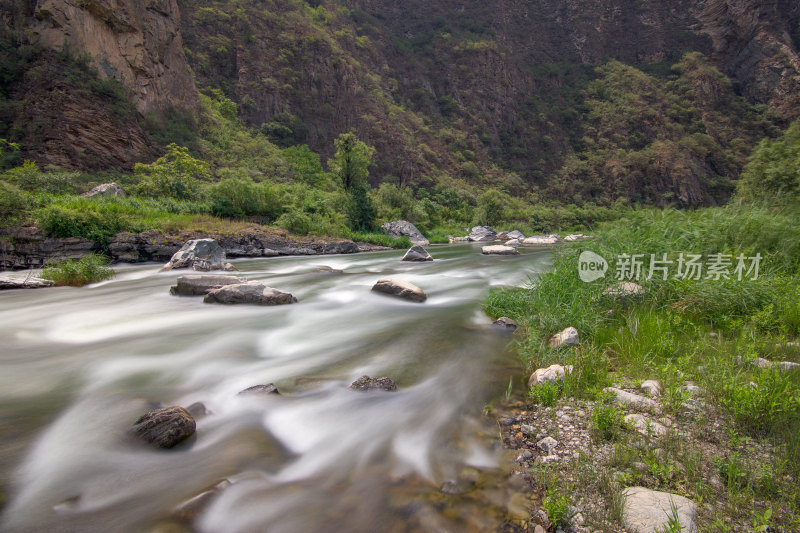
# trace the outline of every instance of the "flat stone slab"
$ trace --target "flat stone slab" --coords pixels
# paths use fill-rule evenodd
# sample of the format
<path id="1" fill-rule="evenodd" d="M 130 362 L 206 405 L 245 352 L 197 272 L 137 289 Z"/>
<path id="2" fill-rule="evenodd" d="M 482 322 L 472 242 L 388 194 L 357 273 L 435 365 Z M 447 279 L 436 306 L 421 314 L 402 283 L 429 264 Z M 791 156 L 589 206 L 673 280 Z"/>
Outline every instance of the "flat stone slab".
<path id="1" fill-rule="evenodd" d="M 234 276 L 216 275 L 190 275 L 177 277 L 176 286 L 170 288 L 170 295 L 194 296 L 205 295 L 210 291 L 217 288 L 228 285 L 246 283 L 245 279 Z"/>
<path id="2" fill-rule="evenodd" d="M 672 516 L 675 511 L 683 533 L 697 533 L 698 531 L 694 523 L 697 512 L 697 506 L 690 500 L 682 496 L 663 492 L 655 491 L 642 487 L 629 487 L 623 491 L 623 526 L 632 533 L 655 533 L 667 527 Z"/>
<path id="3" fill-rule="evenodd" d="M 424 302 L 427 298 L 426 294 L 422 290 L 422 289 L 411 283 L 406 281 L 392 278 L 378 280 L 372 288 L 372 291 L 399 297 L 415 302 L 420 303 Z"/>
<path id="4" fill-rule="evenodd" d="M 649 398 L 628 392 L 618 388 L 613 387 L 609 387 L 603 390 L 614 394 L 618 403 L 635 407 L 650 409 L 655 409 L 660 405 L 655 401 Z"/>
<path id="5" fill-rule="evenodd" d="M 25 289 L 33 289 L 50 287 L 54 286 L 54 282 L 50 280 L 34 277 L 20 277 L 4 276 L 0 278 L 0 290 Z"/>
<path id="6" fill-rule="evenodd" d="M 482 246 L 482 255 L 520 255 L 519 251 L 513 246 L 496 245 L 492 245 L 488 246 Z"/>

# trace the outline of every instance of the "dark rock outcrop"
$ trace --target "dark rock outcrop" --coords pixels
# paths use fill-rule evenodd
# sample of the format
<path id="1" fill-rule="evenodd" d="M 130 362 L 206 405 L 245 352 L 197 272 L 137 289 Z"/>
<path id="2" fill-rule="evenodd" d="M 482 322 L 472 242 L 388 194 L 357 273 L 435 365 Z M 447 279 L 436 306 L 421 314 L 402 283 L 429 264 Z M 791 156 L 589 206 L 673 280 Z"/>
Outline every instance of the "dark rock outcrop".
<path id="1" fill-rule="evenodd" d="M 364 375 L 353 382 L 348 388 L 351 390 L 363 392 L 381 390 L 391 392 L 397 391 L 397 387 L 393 380 L 387 377 L 372 378 L 366 375 Z"/>
<path id="2" fill-rule="evenodd" d="M 268 306 L 290 304 L 298 302 L 297 298 L 290 294 L 267 286 L 262 283 L 256 282 L 250 282 L 248 283 L 226 285 L 209 291 L 204 298 L 204 303 L 215 303 L 228 305 L 243 304 L 263 305 Z"/>
<path id="3" fill-rule="evenodd" d="M 138 419 L 134 424 L 131 430 L 134 435 L 146 442 L 158 448 L 171 448 L 179 444 L 194 434 L 196 429 L 195 420 L 187 410 L 178 406 L 174 406 L 155 410 L 147 413 Z"/>

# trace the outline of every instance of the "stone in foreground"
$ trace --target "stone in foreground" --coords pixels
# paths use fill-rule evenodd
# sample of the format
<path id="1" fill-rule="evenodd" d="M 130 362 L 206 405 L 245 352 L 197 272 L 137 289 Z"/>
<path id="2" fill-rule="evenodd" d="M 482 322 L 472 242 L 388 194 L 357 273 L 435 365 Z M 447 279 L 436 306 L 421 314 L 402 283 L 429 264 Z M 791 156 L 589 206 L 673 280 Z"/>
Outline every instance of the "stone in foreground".
<path id="1" fill-rule="evenodd" d="M 172 256 L 170 260 L 160 271 L 166 271 L 178 269 L 189 269 L 197 271 L 232 270 L 236 270 L 231 264 L 226 262 L 225 252 L 216 240 L 212 239 L 194 239 L 186 242 L 182 248 Z"/>
<path id="2" fill-rule="evenodd" d="M 390 278 L 378 280 L 372 288 L 373 291 L 395 296 L 419 303 L 424 302 L 427 298 L 426 294 L 417 286 L 403 280 Z"/>
<path id="3" fill-rule="evenodd" d="M 299 302 L 292 294 L 273 288 L 267 286 L 262 283 L 254 282 L 249 283 L 233 284 L 220 287 L 209 291 L 204 298 L 204 303 L 215 303 L 228 305 L 243 304 L 249 304 L 267 306 L 290 304 Z"/>
<path id="4" fill-rule="evenodd" d="M 673 514 L 677 514 L 682 533 L 694 533 L 698 531 L 694 523 L 697 512 L 697 506 L 690 500 L 682 496 L 656 491 L 642 487 L 631 487 L 623 490 L 623 524 L 626 529 L 634 533 L 655 533 L 666 529 Z"/>
<path id="5" fill-rule="evenodd" d="M 196 429 L 195 420 L 186 409 L 179 406 L 174 406 L 150 411 L 138 419 L 134 424 L 131 431 L 142 440 L 158 448 L 171 448 L 179 444 L 194 434 Z"/>
<path id="6" fill-rule="evenodd" d="M 280 395 L 280 393 L 276 386 L 272 383 L 267 384 L 263 384 L 252 386 L 241 391 L 236 395 L 266 395 L 271 394 Z"/>
<path id="7" fill-rule="evenodd" d="M 616 401 L 620 404 L 636 407 L 649 409 L 653 409 L 657 408 L 659 404 L 655 401 L 649 398 L 628 392 L 618 388 L 612 387 L 608 387 L 603 390 L 614 394 Z"/>
<path id="8" fill-rule="evenodd" d="M 170 294 L 174 295 L 189 296 L 198 296 L 207 294 L 211 290 L 228 285 L 246 283 L 245 279 L 233 276 L 215 275 L 190 275 L 177 277 L 176 286 L 170 288 Z"/>
<path id="9" fill-rule="evenodd" d="M 400 221 L 387 222 L 381 225 L 381 227 L 386 233 L 395 238 L 399 238 L 403 236 L 407 236 L 412 243 L 426 246 L 430 244 L 428 240 L 424 236 L 412 223 L 404 220 L 398 220 Z"/>
<path id="10" fill-rule="evenodd" d="M 482 255 L 519 255 L 519 251 L 512 246 L 496 245 L 489 246 L 482 246 Z"/>
<path id="11" fill-rule="evenodd" d="M 548 436 L 542 439 L 537 442 L 537 446 L 547 455 L 551 455 L 554 453 L 555 449 L 558 445 L 558 442 L 553 438 Z"/>
<path id="12" fill-rule="evenodd" d="M 573 327 L 569 327 L 560 332 L 549 339 L 548 344 L 549 348 L 559 348 L 564 346 L 575 345 L 579 344 L 579 335 L 577 330 Z"/>
<path id="13" fill-rule="evenodd" d="M 476 226 L 471 229 L 470 233 L 467 238 L 470 242 L 483 242 L 492 241 L 496 240 L 496 233 L 491 227 L 487 226 Z"/>
<path id="14" fill-rule="evenodd" d="M 364 375 L 353 382 L 348 388 L 355 391 L 368 391 L 381 390 L 391 392 L 397 391 L 396 384 L 390 378 L 386 377 L 372 378 L 366 375 Z"/>
<path id="15" fill-rule="evenodd" d="M 656 380 L 646 380 L 641 386 L 642 391 L 646 393 L 650 397 L 659 397 L 661 393 L 662 388 L 660 383 Z"/>
<path id="16" fill-rule="evenodd" d="M 546 368 L 537 369 L 530 377 L 527 386 L 532 387 L 546 382 L 553 383 L 564 380 L 566 373 L 572 371 L 573 367 L 572 365 L 563 366 L 558 364 L 554 364 Z"/>
<path id="17" fill-rule="evenodd" d="M 99 185 L 87 192 L 80 195 L 84 197 L 105 196 L 125 197 L 126 195 L 124 189 L 116 183 L 112 182 Z"/>
<path id="18" fill-rule="evenodd" d="M 501 317 L 492 322 L 493 325 L 506 330 L 513 331 L 518 328 L 518 324 L 513 320 L 507 317 Z"/>
<path id="19" fill-rule="evenodd" d="M 415 244 L 405 254 L 402 259 L 402 261 L 411 261 L 420 262 L 433 261 L 433 258 L 421 245 Z"/>

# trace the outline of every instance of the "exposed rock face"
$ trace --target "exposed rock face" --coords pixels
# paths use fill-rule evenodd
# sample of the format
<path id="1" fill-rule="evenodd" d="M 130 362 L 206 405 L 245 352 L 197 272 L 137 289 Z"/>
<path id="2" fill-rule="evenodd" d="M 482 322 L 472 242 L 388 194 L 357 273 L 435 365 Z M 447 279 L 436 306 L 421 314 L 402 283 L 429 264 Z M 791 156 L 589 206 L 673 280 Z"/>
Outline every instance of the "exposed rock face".
<path id="1" fill-rule="evenodd" d="M 433 261 L 433 257 L 420 245 L 414 245 L 409 249 L 403 257 L 401 261 L 411 261 L 420 262 Z"/>
<path id="2" fill-rule="evenodd" d="M 176 286 L 170 288 L 170 294 L 185 296 L 195 296 L 204 295 L 214 289 L 227 285 L 246 283 L 245 279 L 233 276 L 213 275 L 191 275 L 189 276 L 181 276 L 177 278 Z"/>
<path id="3" fill-rule="evenodd" d="M 493 246 L 482 246 L 482 255 L 519 255 L 519 251 L 514 247 L 512 246 L 495 245 Z"/>
<path id="4" fill-rule="evenodd" d="M 119 185 L 113 182 L 99 185 L 87 192 L 81 195 L 86 197 L 103 196 L 110 196 L 125 197 L 126 195 L 124 189 Z"/>
<path id="5" fill-rule="evenodd" d="M 132 431 L 136 436 L 158 448 L 172 448 L 194 434 L 196 429 L 195 419 L 184 408 L 176 406 L 151 411 L 142 416 L 133 424 Z"/>
<path id="6" fill-rule="evenodd" d="M 94 252 L 101 252 L 102 248 L 99 244 L 89 240 L 77 238 L 46 238 L 36 227 L 18 227 L 0 230 L 0 269 L 22 269 L 42 267 L 49 259 L 78 259 Z"/>
<path id="7" fill-rule="evenodd" d="M 359 378 L 348 387 L 351 390 L 366 392 L 367 391 L 381 390 L 390 392 L 397 391 L 396 384 L 390 378 L 386 377 L 372 378 L 366 375 Z"/>
<path id="8" fill-rule="evenodd" d="M 41 45 L 59 49 L 66 43 L 74 50 L 87 53 L 91 57 L 101 76 L 114 78 L 130 89 L 137 107 L 142 112 L 161 110 L 169 106 L 195 109 L 198 103 L 196 90 L 184 52 L 180 29 L 180 11 L 176 0 L 149 0 L 145 2 L 134 0 L 38 0 L 34 14 L 35 20 L 32 30 L 38 34 Z"/>
<path id="9" fill-rule="evenodd" d="M 549 339 L 548 344 L 549 348 L 559 348 L 563 346 L 574 345 L 579 344 L 579 338 L 578 331 L 573 327 L 569 327 L 560 332 Z"/>
<path id="10" fill-rule="evenodd" d="M 226 256 L 224 251 L 217 241 L 213 239 L 195 239 L 187 242 L 179 251 L 174 254 L 170 260 L 161 270 L 166 271 L 178 269 L 191 269 L 197 271 L 234 270 L 232 266 L 226 262 Z"/>
<path id="11" fill-rule="evenodd" d="M 209 291 L 204 298 L 204 303 L 214 303 L 230 305 L 239 304 L 249 304 L 269 306 L 297 303 L 299 301 L 292 294 L 275 289 L 258 282 L 250 282 L 248 283 L 226 285 Z"/>
<path id="12" fill-rule="evenodd" d="M 395 279 L 383 279 L 376 282 L 376 284 L 372 287 L 372 291 L 395 296 L 419 303 L 424 302 L 427 298 L 426 294 L 417 286 L 403 280 Z"/>
<path id="13" fill-rule="evenodd" d="M 381 227 L 386 233 L 393 237 L 398 238 L 404 236 L 408 237 L 411 242 L 422 246 L 426 246 L 430 244 L 428 240 L 424 236 L 412 223 L 404 220 L 383 223 Z"/>
<path id="14" fill-rule="evenodd" d="M 487 226 L 474 226 L 467 238 L 470 242 L 483 242 L 492 241 L 496 240 L 496 233 L 491 227 Z"/>
<path id="15" fill-rule="evenodd" d="M 642 487 L 629 487 L 623 491 L 623 525 L 630 531 L 637 533 L 655 533 L 669 526 L 669 519 L 673 514 L 673 506 L 676 507 L 681 531 L 688 533 L 697 533 L 694 522 L 697 512 L 697 506 L 690 500 L 682 496 L 656 491 Z"/>

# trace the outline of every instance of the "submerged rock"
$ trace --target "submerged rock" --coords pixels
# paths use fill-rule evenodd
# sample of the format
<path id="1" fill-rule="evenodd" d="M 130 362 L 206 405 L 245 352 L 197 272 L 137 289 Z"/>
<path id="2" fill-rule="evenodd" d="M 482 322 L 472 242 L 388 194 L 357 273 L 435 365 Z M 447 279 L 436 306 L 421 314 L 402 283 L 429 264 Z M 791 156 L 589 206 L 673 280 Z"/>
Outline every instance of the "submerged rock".
<path id="1" fill-rule="evenodd" d="M 424 302 L 427 298 L 426 294 L 420 288 L 415 285 L 403 280 L 389 278 L 387 279 L 378 280 L 372 288 L 372 291 L 378 292 L 402 298 L 419 303 Z"/>
<path id="2" fill-rule="evenodd" d="M 381 228 L 392 237 L 399 238 L 403 236 L 407 236 L 412 243 L 426 246 L 430 244 L 428 240 L 424 236 L 412 223 L 404 220 L 398 220 L 400 221 L 387 222 L 381 225 Z"/>
<path id="3" fill-rule="evenodd" d="M 227 285 L 209 291 L 204 298 L 204 303 L 215 303 L 228 305 L 243 304 L 248 304 L 270 306 L 296 303 L 299 301 L 292 294 L 275 289 L 258 282 L 249 282 L 237 284 Z"/>
<path id="4" fill-rule="evenodd" d="M 179 406 L 172 406 L 148 412 L 137 420 L 132 427 L 132 433 L 144 441 L 156 447 L 163 448 L 171 448 L 179 444 L 194 434 L 196 429 L 195 420 L 187 410 Z"/>
<path id="5" fill-rule="evenodd" d="M 227 285 L 246 283 L 245 279 L 234 276 L 216 275 L 190 275 L 177 277 L 176 286 L 170 288 L 170 294 L 174 295 L 189 296 L 194 296 L 205 295 L 211 290 Z"/>
<path id="6" fill-rule="evenodd" d="M 392 392 L 397 390 L 395 383 L 390 378 L 386 377 L 372 378 L 366 375 L 364 375 L 357 379 L 348 387 L 350 390 L 361 391 L 365 391 L 382 390 Z"/>
<path id="7" fill-rule="evenodd" d="M 622 521 L 625 528 L 633 533 L 654 533 L 668 528 L 670 519 L 676 514 L 680 529 L 683 533 L 696 533 L 697 529 L 694 523 L 697 512 L 697 506 L 690 500 L 682 496 L 653 490 L 642 487 L 629 487 L 623 491 L 623 516 Z"/>
<path id="8" fill-rule="evenodd" d="M 551 348 L 559 348 L 563 346 L 574 345 L 579 344 L 579 335 L 577 330 L 573 327 L 568 327 L 550 338 L 547 345 Z"/>
<path id="9" fill-rule="evenodd" d="M 237 270 L 231 264 L 226 262 L 226 256 L 223 249 L 215 239 L 196 239 L 186 242 L 182 248 L 172 256 L 170 260 L 160 271 L 167 271 L 177 269 L 191 269 L 197 271 L 232 270 Z"/>
<path id="10" fill-rule="evenodd" d="M 493 325 L 503 329 L 513 331 L 518 328 L 518 324 L 513 320 L 507 317 L 501 317 L 492 322 Z"/>
<path id="11" fill-rule="evenodd" d="M 175 508 L 173 515 L 176 519 L 187 522 L 191 522 L 197 519 L 220 494 L 233 484 L 229 480 L 224 479 L 209 489 L 186 501 Z"/>
<path id="12" fill-rule="evenodd" d="M 519 255 L 519 251 L 512 246 L 494 245 L 488 246 L 482 246 L 482 255 Z"/>
<path id="13" fill-rule="evenodd" d="M 433 261 L 433 257 L 420 245 L 416 244 L 410 248 L 403 257 L 401 261 L 414 261 L 418 262 Z"/>
<path id="14" fill-rule="evenodd" d="M 241 391 L 236 395 L 264 395 L 271 394 L 280 395 L 280 393 L 276 386 L 272 383 L 267 384 L 263 384 L 252 386 Z"/>
<path id="15" fill-rule="evenodd" d="M 496 240 L 496 233 L 491 227 L 487 226 L 476 226 L 471 229 L 470 233 L 467 238 L 470 242 L 483 242 L 492 241 Z"/>

